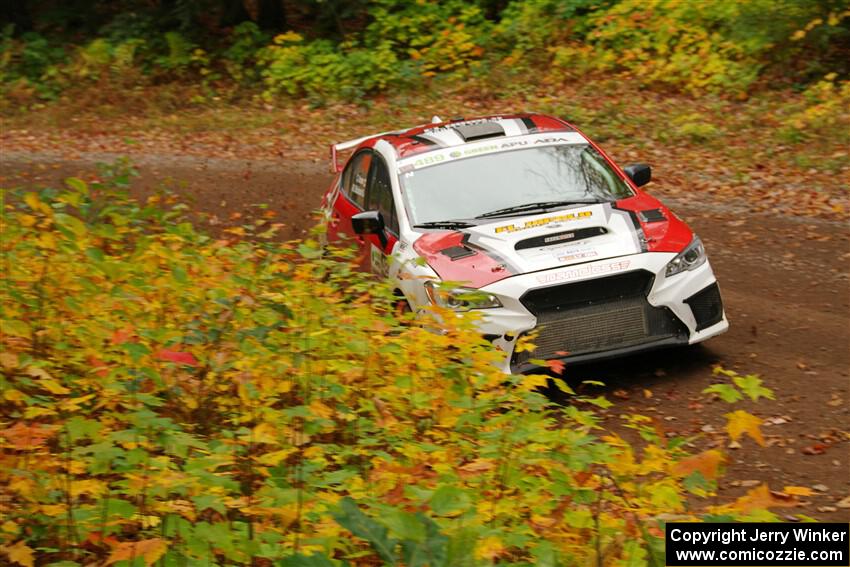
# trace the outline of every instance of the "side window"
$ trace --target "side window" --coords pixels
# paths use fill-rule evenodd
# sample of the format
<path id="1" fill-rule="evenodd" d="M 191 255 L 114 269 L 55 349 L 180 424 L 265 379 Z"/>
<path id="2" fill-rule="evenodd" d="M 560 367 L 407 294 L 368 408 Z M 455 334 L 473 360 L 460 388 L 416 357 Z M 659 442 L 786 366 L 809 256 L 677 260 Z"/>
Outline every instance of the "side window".
<path id="1" fill-rule="evenodd" d="M 374 161 L 368 196 L 369 203 L 367 209 L 380 211 L 384 219 L 387 229 L 397 235 L 399 227 L 395 209 L 391 183 L 389 171 L 383 159 L 377 157 Z"/>
<path id="2" fill-rule="evenodd" d="M 372 160 L 372 151 L 364 151 L 354 156 L 343 175 L 343 191 L 346 196 L 361 209 L 365 209 L 366 188 L 368 179 L 369 170 Z"/>

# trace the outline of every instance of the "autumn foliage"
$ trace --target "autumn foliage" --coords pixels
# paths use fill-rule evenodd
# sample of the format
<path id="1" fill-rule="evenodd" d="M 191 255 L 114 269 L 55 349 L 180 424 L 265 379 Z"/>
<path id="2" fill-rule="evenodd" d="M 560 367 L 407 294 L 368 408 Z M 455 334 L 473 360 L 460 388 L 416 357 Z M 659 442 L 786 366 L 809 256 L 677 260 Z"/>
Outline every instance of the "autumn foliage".
<path id="1" fill-rule="evenodd" d="M 129 172 L 117 168 L 94 184 L 71 178 L 64 189 L 6 193 L 2 219 L 2 368 L 0 410 L 0 559 L 17 565 L 255 565 L 304 566 L 370 565 L 443 566 L 482 565 L 663 564 L 663 522 L 668 519 L 772 518 L 769 507 L 793 505 L 798 493 L 758 487 L 736 502 L 718 503 L 712 498 L 726 458 L 719 448 L 690 455 L 687 438 L 668 438 L 653 418 L 625 415 L 620 432 L 635 432 L 632 441 L 603 427 L 595 408 L 610 405 L 605 399 L 574 396 L 567 406 L 555 406 L 536 389 L 563 382 L 542 376 L 504 376 L 491 363 L 496 354 L 472 331 L 470 320 L 443 314 L 445 333 L 427 319 L 399 321 L 386 286 L 355 271 L 348 250 L 323 249 L 313 241 L 278 243 L 268 219 L 229 229 L 216 239 L 196 229 L 169 196 L 138 204 L 124 194 Z M 729 433 L 742 443 L 762 442 L 756 418 L 738 409 L 729 414 Z M 757 378 L 731 375 L 730 383 L 713 394 L 728 398 L 769 396 Z"/>

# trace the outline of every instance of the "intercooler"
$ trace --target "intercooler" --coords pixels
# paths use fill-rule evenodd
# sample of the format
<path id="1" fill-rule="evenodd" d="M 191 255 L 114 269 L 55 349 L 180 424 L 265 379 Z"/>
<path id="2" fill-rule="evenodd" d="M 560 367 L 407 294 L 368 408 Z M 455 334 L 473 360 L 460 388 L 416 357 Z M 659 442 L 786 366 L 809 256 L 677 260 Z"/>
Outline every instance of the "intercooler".
<path id="1" fill-rule="evenodd" d="M 536 337 L 532 341 L 536 348 L 531 352 L 515 353 L 513 365 L 521 365 L 532 359 L 551 359 L 627 348 L 681 336 L 687 337 L 687 330 L 669 309 L 651 306 L 646 298 L 653 282 L 653 275 L 643 269 L 619 275 L 581 282 L 530 290 L 519 301 L 537 317 Z"/>

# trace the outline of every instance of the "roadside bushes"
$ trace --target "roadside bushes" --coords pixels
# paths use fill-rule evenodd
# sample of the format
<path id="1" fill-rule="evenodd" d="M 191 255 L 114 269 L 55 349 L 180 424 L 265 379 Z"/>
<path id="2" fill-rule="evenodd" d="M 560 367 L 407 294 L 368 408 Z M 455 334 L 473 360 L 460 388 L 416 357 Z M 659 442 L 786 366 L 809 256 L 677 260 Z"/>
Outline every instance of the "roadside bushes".
<path id="1" fill-rule="evenodd" d="M 794 142 L 811 139 L 820 136 L 829 136 L 833 139 L 850 143 L 850 87 L 850 81 L 838 81 L 835 74 L 830 74 L 820 81 L 809 86 L 803 93 L 803 102 L 790 108 L 791 112 L 783 121 L 782 136 L 788 140 Z"/>
<path id="2" fill-rule="evenodd" d="M 269 101 L 279 94 L 294 96 L 305 95 L 315 101 L 323 101 L 329 99 L 355 99 L 368 93 L 383 90 L 398 80 L 402 73 L 398 67 L 400 63 L 387 41 L 369 49 L 361 48 L 348 44 L 338 46 L 327 40 L 304 41 L 303 37 L 293 32 L 276 36 L 273 45 L 261 51 L 259 56 L 265 88 L 262 96 Z"/>
<path id="3" fill-rule="evenodd" d="M 4 91 L 51 101 L 64 91 L 105 79 L 119 88 L 176 81 L 200 83 L 203 95 L 190 98 L 194 103 L 245 90 L 269 100 L 280 96 L 309 98 L 312 102 L 355 99 L 380 92 L 421 87 L 431 76 L 460 79 L 516 75 L 515 82 L 530 72 L 556 79 L 595 73 L 613 74 L 649 85 L 697 93 L 711 92 L 744 97 L 760 80 L 773 79 L 785 84 L 814 82 L 833 72 L 842 80 L 850 74 L 850 12 L 841 1 L 777 0 L 694 2 L 675 0 L 515 0 L 500 8 L 491 2 L 371 0 L 367 4 L 336 2 L 326 11 L 307 1 L 290 6 L 291 26 L 275 34 L 249 20 L 219 28 L 209 22 L 224 19 L 222 3 L 177 2 L 174 13 L 116 12 L 94 35 L 76 35 L 65 40 L 29 32 L 15 37 L 11 26 L 5 27 L 0 44 L 0 70 Z M 200 15 L 210 10 L 213 15 L 205 19 Z"/>
<path id="4" fill-rule="evenodd" d="M 548 383 L 546 376 L 507 377 L 494 370 L 492 348 L 475 333 L 468 319 L 442 313 L 447 331 L 438 334 L 415 322 L 399 323 L 388 286 L 356 272 L 350 250 L 320 249 L 313 241 L 277 243 L 272 217 L 225 229 L 217 239 L 198 231 L 185 217 L 185 207 L 166 194 L 138 204 L 124 194 L 129 172 L 117 166 L 93 184 L 70 178 L 65 189 L 7 193 L 3 212 L 0 407 L 0 557 L 21 566 L 190 564 L 361 565 L 561 565 L 592 562 L 659 565 L 663 518 L 770 518 L 764 507 L 794 504 L 792 493 L 775 496 L 762 486 L 732 504 L 695 504 L 713 493 L 725 459 L 718 449 L 689 456 L 686 437 L 668 438 L 651 418 L 625 415 L 623 425 L 642 439 L 636 447 L 605 427 L 596 409 L 611 406 L 606 399 L 576 396 L 568 407 L 555 407 L 535 389 Z M 731 401 L 770 395 L 757 377 L 730 375 L 732 382 L 709 392 Z M 761 441 L 757 418 L 740 410 L 729 414 L 729 434 Z"/>
<path id="5" fill-rule="evenodd" d="M 576 75 L 590 71 L 625 72 L 629 78 L 647 85 L 663 85 L 696 93 L 715 92 L 743 95 L 764 75 L 779 71 L 784 81 L 793 76 L 805 81 L 832 71 L 844 74 L 850 73 L 846 58 L 850 50 L 850 12 L 839 2 L 818 3 L 807 0 L 758 0 L 742 3 L 735 0 L 722 0 L 709 3 L 674 0 L 625 0 L 605 2 L 535 0 L 531 2 L 513 2 L 505 11 L 499 29 L 515 46 L 512 59 L 540 58 L 540 49 L 548 52 L 555 66 L 563 72 Z M 839 62 L 838 53 L 844 53 L 844 61 Z"/>

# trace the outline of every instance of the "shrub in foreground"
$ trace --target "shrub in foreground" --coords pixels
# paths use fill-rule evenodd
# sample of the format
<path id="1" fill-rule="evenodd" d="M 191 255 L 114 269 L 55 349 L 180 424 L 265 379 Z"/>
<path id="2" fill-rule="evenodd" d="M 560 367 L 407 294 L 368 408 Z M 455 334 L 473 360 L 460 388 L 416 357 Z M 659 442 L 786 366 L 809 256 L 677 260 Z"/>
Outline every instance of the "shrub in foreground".
<path id="1" fill-rule="evenodd" d="M 97 184 L 69 178 L 66 189 L 7 193 L 2 216 L 2 343 L 0 389 L 0 556 L 17 565 L 368 565 L 446 566 L 479 565 L 663 564 L 660 546 L 664 518 L 770 518 L 760 509 L 794 500 L 760 487 L 733 504 L 702 507 L 698 499 L 711 495 L 724 458 L 718 450 L 688 456 L 683 438 L 667 438 L 649 418 L 628 415 L 623 423 L 642 437 L 641 449 L 603 428 L 594 407 L 611 405 L 604 399 L 577 399 L 568 407 L 554 407 L 534 389 L 547 381 L 543 376 L 507 377 L 494 370 L 490 348 L 471 330 L 470 321 L 444 314 L 446 331 L 440 334 L 414 322 L 399 323 L 384 285 L 356 272 L 347 250 L 321 250 L 311 242 L 276 244 L 268 220 L 226 230 L 220 239 L 205 235 L 184 218 L 182 206 L 136 203 L 124 194 L 125 174 Z M 739 378 L 713 393 L 730 398 L 765 395 L 757 378 Z M 740 411 L 730 414 L 730 434 L 758 436 L 757 418 Z"/>

